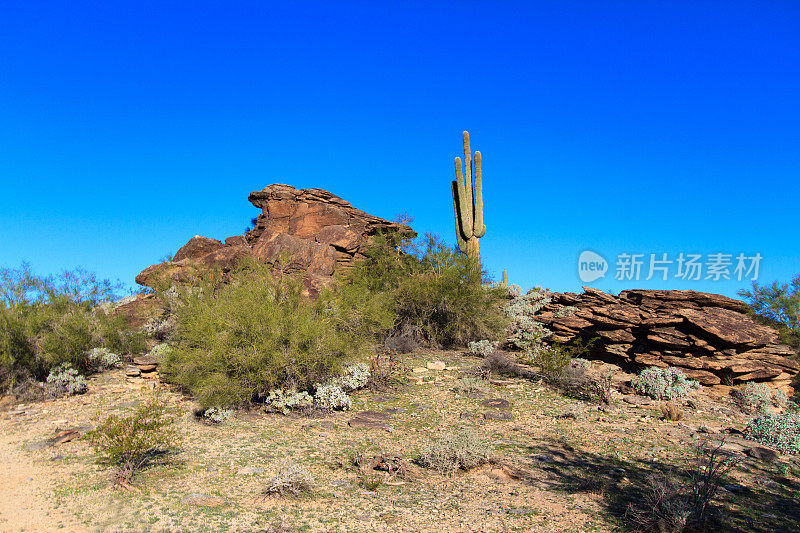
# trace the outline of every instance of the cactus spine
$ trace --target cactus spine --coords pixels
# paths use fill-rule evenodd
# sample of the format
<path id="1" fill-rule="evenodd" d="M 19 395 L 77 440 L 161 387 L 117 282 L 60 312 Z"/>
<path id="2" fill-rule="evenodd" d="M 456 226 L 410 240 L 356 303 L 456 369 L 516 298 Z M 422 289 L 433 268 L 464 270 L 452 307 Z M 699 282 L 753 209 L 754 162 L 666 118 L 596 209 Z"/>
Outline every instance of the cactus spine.
<path id="1" fill-rule="evenodd" d="M 473 182 L 473 164 L 468 131 L 463 131 L 464 163 L 462 169 L 462 162 L 460 157 L 455 157 L 456 180 L 452 182 L 452 190 L 456 228 L 456 237 L 460 251 L 466 254 L 477 271 L 480 272 L 480 258 L 479 239 L 486 233 L 486 227 L 483 222 L 483 217 L 481 153 L 476 151 L 474 157 L 474 186 Z"/>

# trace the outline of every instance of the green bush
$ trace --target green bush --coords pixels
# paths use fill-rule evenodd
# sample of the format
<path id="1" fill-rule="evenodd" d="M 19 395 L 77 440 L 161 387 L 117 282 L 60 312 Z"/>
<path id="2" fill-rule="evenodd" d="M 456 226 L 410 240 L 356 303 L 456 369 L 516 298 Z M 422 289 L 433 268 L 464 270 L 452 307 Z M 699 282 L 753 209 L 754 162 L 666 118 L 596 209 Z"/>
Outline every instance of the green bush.
<path id="1" fill-rule="evenodd" d="M 244 263 L 223 282 L 219 271 L 207 272 L 198 288 L 180 291 L 175 305 L 177 336 L 171 350 L 164 355 L 161 368 L 164 376 L 195 396 L 202 407 L 219 406 L 243 406 L 257 399 L 265 398 L 273 389 L 313 391 L 317 383 L 323 383 L 340 375 L 344 364 L 350 360 L 365 358 L 367 346 L 361 327 L 346 324 L 353 310 L 327 296 L 314 300 L 302 297 L 303 285 L 292 277 L 274 277 L 269 267 L 252 261 Z"/>
<path id="2" fill-rule="evenodd" d="M 120 418 L 115 415 L 107 417 L 100 426 L 87 433 L 86 437 L 98 454 L 98 463 L 114 467 L 119 482 L 128 483 L 136 474 L 149 465 L 164 458 L 166 453 L 173 450 L 177 443 L 177 434 L 173 427 L 174 417 L 165 403 L 156 399 L 151 399 L 136 410 L 132 415 Z"/>
<path id="3" fill-rule="evenodd" d="M 144 348 L 144 333 L 128 326 L 122 319 L 109 317 L 100 304 L 114 299 L 119 288 L 106 280 L 100 280 L 83 270 L 67 271 L 58 276 L 41 277 L 34 275 L 27 263 L 16 269 L 0 268 L 0 391 L 13 387 L 15 381 L 31 376 L 38 381 L 43 381 L 53 368 L 66 363 L 82 374 L 97 371 L 97 364 L 90 358 L 93 348 L 105 347 L 117 353 L 135 353 Z"/>
<path id="4" fill-rule="evenodd" d="M 800 352 L 800 275 L 798 275 L 788 283 L 782 283 L 775 282 L 771 285 L 759 286 L 755 281 L 751 291 L 743 290 L 739 291 L 739 295 L 747 299 L 752 312 L 761 322 L 774 327 L 778 330 L 782 342 Z"/>
<path id="5" fill-rule="evenodd" d="M 502 310 L 508 290 L 501 286 L 485 287 L 481 276 L 472 270 L 467 257 L 429 234 L 419 247 L 401 236 L 377 238 L 366 252 L 366 259 L 357 263 L 340 279 L 338 291 L 346 295 L 351 292 L 361 295 L 362 300 L 370 302 L 368 308 L 374 310 L 373 315 L 383 317 L 382 323 L 373 322 L 372 332 L 381 334 L 384 338 L 400 335 L 411 336 L 417 342 L 436 347 L 466 346 L 468 342 L 497 337 L 505 327 L 508 321 Z"/>

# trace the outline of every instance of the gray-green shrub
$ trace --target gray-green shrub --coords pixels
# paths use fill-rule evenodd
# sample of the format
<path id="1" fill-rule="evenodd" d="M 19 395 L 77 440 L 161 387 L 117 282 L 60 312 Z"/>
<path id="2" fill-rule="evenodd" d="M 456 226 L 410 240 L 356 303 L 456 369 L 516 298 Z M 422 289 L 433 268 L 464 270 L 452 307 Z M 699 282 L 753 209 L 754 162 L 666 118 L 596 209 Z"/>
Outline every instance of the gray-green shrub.
<path id="1" fill-rule="evenodd" d="M 472 355 L 480 357 L 485 357 L 496 350 L 499 343 L 483 339 L 485 340 L 473 341 L 468 344 L 467 352 Z"/>
<path id="2" fill-rule="evenodd" d="M 309 409 L 314 406 L 314 397 L 305 391 L 290 390 L 287 392 L 281 389 L 275 389 L 270 391 L 265 400 L 265 406 L 268 412 L 279 412 L 285 415 L 292 411 Z"/>
<path id="3" fill-rule="evenodd" d="M 64 363 L 52 368 L 46 379 L 46 385 L 51 394 L 58 396 L 64 395 L 83 394 L 87 389 L 87 384 L 85 378 L 81 375 L 68 363 Z"/>
<path id="4" fill-rule="evenodd" d="M 451 431 L 446 433 L 423 451 L 417 461 L 424 467 L 435 469 L 442 473 L 451 474 L 460 469 L 467 470 L 488 462 L 488 446 L 472 429 L 466 429 L 457 431 Z"/>
<path id="5" fill-rule="evenodd" d="M 780 406 L 784 406 L 787 401 L 787 395 L 782 389 L 776 389 L 773 393 L 765 384 L 756 382 L 748 382 L 731 390 L 731 393 L 737 406 L 745 413 L 766 413 L 773 404 Z"/>
<path id="6" fill-rule="evenodd" d="M 307 471 L 289 459 L 285 459 L 279 466 L 276 473 L 265 492 L 272 495 L 289 496 L 299 496 L 311 493 L 313 488 L 313 481 Z"/>
<path id="7" fill-rule="evenodd" d="M 744 431 L 744 437 L 775 449 L 784 454 L 800 454 L 800 415 L 793 413 L 780 414 L 768 413 L 751 420 Z"/>
<path id="8" fill-rule="evenodd" d="M 653 367 L 644 370 L 636 377 L 632 381 L 632 386 L 638 393 L 655 399 L 671 401 L 687 395 L 691 393 L 693 389 L 699 387 L 699 383 L 695 381 L 687 379 L 685 375 L 680 369 L 673 367 L 661 368 Z"/>

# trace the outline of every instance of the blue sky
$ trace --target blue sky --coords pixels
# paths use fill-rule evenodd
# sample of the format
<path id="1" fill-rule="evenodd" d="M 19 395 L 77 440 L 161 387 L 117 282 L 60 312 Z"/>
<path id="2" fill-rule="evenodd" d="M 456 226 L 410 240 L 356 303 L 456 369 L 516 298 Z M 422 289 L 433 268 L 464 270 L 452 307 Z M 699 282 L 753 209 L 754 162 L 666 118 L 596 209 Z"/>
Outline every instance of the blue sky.
<path id="1" fill-rule="evenodd" d="M 497 277 L 506 268 L 513 283 L 579 291 L 578 255 L 589 248 L 607 259 L 611 270 L 591 286 L 616 292 L 627 287 L 693 289 L 733 295 L 748 281 L 676 280 L 674 264 L 667 280 L 613 280 L 618 253 L 664 254 L 761 254 L 759 281 L 786 280 L 800 272 L 800 248 L 797 244 L 800 146 L 800 4 L 794 1 L 444 2 L 115 2 L 100 2 L 0 2 L 0 265 L 15 266 L 25 259 L 44 274 L 79 265 L 132 285 L 135 274 L 198 234 L 221 238 L 240 233 L 257 212 L 246 200 L 248 193 L 275 182 L 328 189 L 368 212 L 388 218 L 408 211 L 418 232 L 434 232 L 454 242 L 450 181 L 464 128 L 483 155 L 486 236 L 480 241 L 485 267 Z"/>

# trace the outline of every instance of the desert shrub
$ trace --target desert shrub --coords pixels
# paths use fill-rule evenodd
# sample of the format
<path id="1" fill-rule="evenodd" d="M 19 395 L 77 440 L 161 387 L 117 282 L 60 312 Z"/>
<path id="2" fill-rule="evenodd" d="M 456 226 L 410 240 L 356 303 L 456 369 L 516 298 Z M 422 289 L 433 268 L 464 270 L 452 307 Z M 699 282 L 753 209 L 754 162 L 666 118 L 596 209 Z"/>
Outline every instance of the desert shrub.
<path id="1" fill-rule="evenodd" d="M 200 413 L 203 420 L 212 424 L 219 424 L 231 418 L 234 414 L 234 410 L 216 406 L 212 406 Z"/>
<path id="2" fill-rule="evenodd" d="M 567 395 L 579 399 L 596 401 L 608 405 L 612 404 L 612 375 L 608 372 L 591 373 L 590 369 L 591 363 L 583 358 L 572 358 L 559 370 L 555 368 L 548 369 L 544 375 L 546 382 Z M 560 363 L 564 359 L 558 359 Z"/>
<path id="3" fill-rule="evenodd" d="M 751 291 L 741 290 L 738 294 L 747 299 L 751 312 L 755 316 L 763 323 L 775 327 L 778 331 L 782 342 L 800 351 L 800 275 L 796 275 L 789 283 L 782 283 L 774 282 L 770 285 L 761 286 L 754 282 Z"/>
<path id="4" fill-rule="evenodd" d="M 728 472 L 736 465 L 736 460 L 723 452 L 721 442 L 717 447 L 697 446 L 688 476 L 683 476 L 655 473 L 647 477 L 637 500 L 629 504 L 625 517 L 631 528 L 637 531 L 646 531 L 676 533 L 687 531 L 706 531 L 709 523 L 713 501 L 718 490 Z"/>
<path id="5" fill-rule="evenodd" d="M 97 344 L 110 351 L 117 354 L 135 354 L 143 352 L 147 348 L 146 333 L 142 328 L 130 326 L 124 317 L 111 315 L 101 312 L 95 311 L 94 315 L 96 320 L 94 324 L 96 331 L 94 335 Z"/>
<path id="6" fill-rule="evenodd" d="M 800 454 L 800 415 L 794 413 L 780 414 L 768 413 L 751 420 L 744 431 L 744 437 L 775 449 L 784 454 Z"/>
<path id="7" fill-rule="evenodd" d="M 455 385 L 453 391 L 460 394 L 473 395 L 484 393 L 487 386 L 486 380 L 475 377 L 465 377 L 458 380 Z"/>
<path id="8" fill-rule="evenodd" d="M 577 307 L 573 306 L 561 306 L 555 310 L 554 315 L 556 317 L 569 317 L 574 316 L 575 312 L 577 311 Z"/>
<path id="9" fill-rule="evenodd" d="M 405 344 L 423 344 L 435 347 L 465 346 L 469 341 L 497 337 L 506 325 L 501 306 L 505 300 L 506 289 L 502 287 L 485 288 L 482 284 L 482 274 L 474 272 L 465 256 L 429 234 L 421 245 L 415 245 L 409 239 L 396 235 L 378 237 L 366 251 L 366 259 L 357 263 L 341 278 L 335 292 L 346 299 L 349 292 L 361 294 L 359 299 L 368 301 L 367 309 L 379 308 L 389 312 L 391 326 L 380 334 L 394 344 L 400 336 Z M 375 311 L 376 316 L 387 316 Z"/>
<path id="10" fill-rule="evenodd" d="M 780 407 L 787 407 L 788 403 L 788 394 L 782 389 L 778 388 L 773 391 L 773 395 L 772 399 L 775 404 Z"/>
<path id="11" fill-rule="evenodd" d="M 760 414 L 768 411 L 770 406 L 774 403 L 781 406 L 786 404 L 786 393 L 778 388 L 773 394 L 767 386 L 762 383 L 752 382 L 748 382 L 731 390 L 732 395 L 736 404 L 743 412 Z"/>
<path id="12" fill-rule="evenodd" d="M 286 415 L 295 410 L 306 410 L 314 407 L 314 397 L 305 391 L 289 390 L 287 393 L 280 389 L 275 389 L 270 391 L 265 400 L 265 405 L 267 410 L 273 412 L 279 412 Z"/>
<path id="13" fill-rule="evenodd" d="M 674 367 L 660 368 L 652 367 L 642 371 L 637 377 L 632 380 L 632 386 L 638 393 L 655 399 L 671 401 L 689 394 L 695 388 L 699 387 L 699 382 L 688 380 L 682 371 Z"/>
<path id="14" fill-rule="evenodd" d="M 370 359 L 370 377 L 367 386 L 376 390 L 381 390 L 397 386 L 401 384 L 409 370 L 408 366 L 395 355 L 391 353 L 385 354 L 377 354 Z"/>
<path id="15" fill-rule="evenodd" d="M 434 347 L 465 346 L 469 341 L 497 337 L 507 324 L 502 312 L 505 290 L 501 288 L 485 289 L 481 283 L 481 276 L 473 270 L 467 257 L 452 248 L 429 236 L 419 260 L 417 271 L 407 278 L 402 279 L 393 300 L 399 328 L 406 328 L 418 332 L 423 342 Z"/>
<path id="16" fill-rule="evenodd" d="M 631 505 L 628 517 L 633 518 L 636 525 L 645 530 L 680 532 L 688 530 L 703 530 L 708 523 L 713 500 L 726 474 L 737 464 L 737 460 L 722 451 L 722 443 L 715 447 L 701 445 L 696 448 L 695 455 L 688 477 L 681 478 L 655 474 L 649 477 L 642 500 Z"/>
<path id="17" fill-rule="evenodd" d="M 86 379 L 67 363 L 63 363 L 52 368 L 46 379 L 47 388 L 55 396 L 78 394 L 84 393 L 87 389 Z"/>
<path id="18" fill-rule="evenodd" d="M 612 404 L 613 399 L 612 394 L 613 384 L 612 377 L 610 372 L 602 372 L 592 378 L 590 383 L 590 387 L 593 394 L 600 402 L 608 405 Z"/>
<path id="19" fill-rule="evenodd" d="M 480 373 L 485 376 L 491 373 L 514 376 L 529 379 L 536 379 L 541 377 L 532 367 L 517 363 L 515 356 L 507 352 L 499 351 L 494 351 L 486 356 L 481 367 Z"/>
<path id="20" fill-rule="evenodd" d="M 165 403 L 156 399 L 151 399 L 137 409 L 132 415 L 122 418 L 112 415 L 107 418 L 96 428 L 85 436 L 98 454 L 98 462 L 114 468 L 118 482 L 127 483 L 139 472 L 146 467 L 164 458 L 168 452 L 173 450 L 177 442 L 177 435 L 173 427 L 174 417 Z"/>
<path id="21" fill-rule="evenodd" d="M 312 300 L 302 297 L 303 285 L 290 276 L 273 277 L 269 267 L 253 262 L 244 262 L 238 270 L 228 274 L 228 283 L 221 283 L 221 273 L 215 270 L 207 273 L 198 289 L 181 291 L 176 309 L 177 339 L 163 356 L 160 370 L 167 379 L 194 395 L 202 407 L 244 405 L 267 396 L 272 389 L 311 391 L 316 383 L 323 383 L 338 375 L 348 360 L 364 358 L 368 349 L 366 339 L 341 327 L 348 315 L 348 310 L 335 306 L 326 298 Z"/>
<path id="22" fill-rule="evenodd" d="M 265 405 L 268 411 L 281 413 L 285 415 L 292 411 L 308 411 L 313 408 L 325 410 L 350 410 L 351 400 L 347 393 L 365 387 L 371 378 L 369 367 L 364 362 L 349 366 L 339 377 L 334 378 L 323 384 L 314 384 L 315 392 L 313 396 L 306 390 L 298 391 L 293 389 L 286 391 L 279 389 L 271 390 L 265 400 Z"/>
<path id="23" fill-rule="evenodd" d="M 424 467 L 435 469 L 442 473 L 451 474 L 460 469 L 467 470 L 488 462 L 488 447 L 473 430 L 452 431 L 445 434 L 434 443 L 426 448 L 417 461 Z"/>
<path id="24" fill-rule="evenodd" d="M 148 318 L 144 326 L 144 330 L 147 335 L 155 340 L 163 342 L 174 339 L 175 331 L 175 324 L 174 317 L 170 316 L 152 317 Z"/>
<path id="25" fill-rule="evenodd" d="M 88 351 L 87 356 L 88 360 L 95 365 L 99 369 L 105 369 L 117 367 L 121 362 L 120 356 L 112 352 L 107 348 L 96 347 Z"/>
<path id="26" fill-rule="evenodd" d="M 358 363 L 347 367 L 341 376 L 332 380 L 334 384 L 338 385 L 346 392 L 354 391 L 365 387 L 369 381 L 371 376 L 370 371 L 370 367 L 365 363 Z"/>
<path id="27" fill-rule="evenodd" d="M 322 409 L 329 410 L 349 410 L 351 405 L 351 399 L 340 385 L 333 383 L 318 385 L 314 396 L 314 405 Z"/>
<path id="28" fill-rule="evenodd" d="M 559 380 L 559 379 L 570 365 L 572 358 L 570 352 L 557 345 L 549 346 L 537 343 L 529 347 L 525 354 L 523 361 L 531 365 L 539 367 L 539 374 L 547 381 L 553 383 Z"/>
<path id="29" fill-rule="evenodd" d="M 131 353 L 135 349 L 143 347 L 143 334 L 120 320 L 110 317 L 99 307 L 101 303 L 112 301 L 119 287 L 106 280 L 100 280 L 83 270 L 67 271 L 58 276 L 36 276 L 26 263 L 17 269 L 0 268 L 0 390 L 12 387 L 17 376 L 28 376 L 42 382 L 54 367 L 67 363 L 82 375 L 97 371 L 97 363 L 89 358 L 95 348 L 106 348 L 115 353 Z"/>
<path id="30" fill-rule="evenodd" d="M 507 287 L 508 294 L 511 298 L 515 298 L 521 296 L 523 293 L 522 287 L 517 284 L 509 284 Z"/>
<path id="31" fill-rule="evenodd" d="M 663 418 L 670 421 L 678 421 L 682 420 L 684 416 L 684 412 L 676 405 L 668 402 L 660 404 L 659 408 Z"/>
<path id="32" fill-rule="evenodd" d="M 535 287 L 523 295 L 516 296 L 505 306 L 504 311 L 510 322 L 507 339 L 512 346 L 518 349 L 525 349 L 539 342 L 551 332 L 533 318 L 541 309 L 552 300 L 551 293 L 545 289 Z"/>
<path id="33" fill-rule="evenodd" d="M 270 495 L 289 496 L 300 496 L 312 493 L 313 481 L 310 475 L 301 467 L 292 461 L 287 459 L 280 464 L 276 473 L 265 492 Z"/>
<path id="34" fill-rule="evenodd" d="M 482 340 L 480 341 L 473 341 L 468 344 L 467 352 L 473 356 L 484 357 L 496 350 L 499 342 L 494 342 L 487 340 Z"/>

